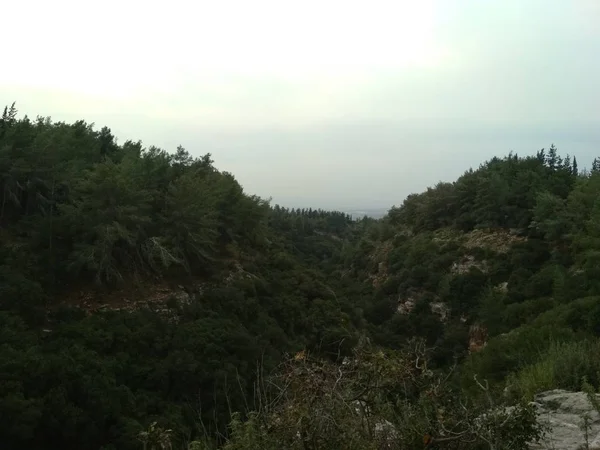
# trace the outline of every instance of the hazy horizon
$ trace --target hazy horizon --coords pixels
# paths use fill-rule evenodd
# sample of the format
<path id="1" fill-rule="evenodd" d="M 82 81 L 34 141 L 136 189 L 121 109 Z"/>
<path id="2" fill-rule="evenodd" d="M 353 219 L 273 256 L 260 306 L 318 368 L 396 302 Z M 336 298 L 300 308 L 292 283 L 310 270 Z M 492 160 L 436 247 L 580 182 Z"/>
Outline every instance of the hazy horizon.
<path id="1" fill-rule="evenodd" d="M 6 105 L 16 101 L 20 114 L 49 116 L 58 121 L 85 120 L 110 127 L 121 143 L 129 139 L 174 151 L 179 144 L 196 156 L 211 152 L 217 168 L 231 172 L 247 191 L 285 206 L 348 210 L 381 209 L 400 204 L 406 196 L 442 181 L 451 181 L 489 158 L 510 153 L 531 154 L 554 143 L 562 154 L 575 155 L 582 168 L 600 154 L 600 59 L 600 1 L 518 0 L 334 1 L 287 3 L 270 0 L 189 3 L 177 0 L 165 6 L 126 0 L 84 5 L 73 0 L 60 0 L 50 3 L 34 0 L 26 4 L 14 2 L 5 7 L 5 36 L 20 36 L 6 48 L 5 60 L 14 62 L 0 73 L 0 101 Z"/>

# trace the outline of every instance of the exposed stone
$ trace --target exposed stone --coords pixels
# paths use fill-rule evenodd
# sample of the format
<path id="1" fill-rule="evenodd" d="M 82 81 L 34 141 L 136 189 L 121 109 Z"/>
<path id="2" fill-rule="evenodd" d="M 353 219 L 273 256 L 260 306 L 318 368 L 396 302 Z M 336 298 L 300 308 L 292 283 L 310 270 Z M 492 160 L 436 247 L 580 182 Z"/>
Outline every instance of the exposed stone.
<path id="1" fill-rule="evenodd" d="M 538 413 L 538 422 L 548 427 L 546 435 L 540 443 L 531 444 L 529 448 L 537 450 L 545 449 L 576 450 L 583 449 L 596 450 L 600 449 L 600 414 L 594 409 L 585 393 L 581 392 L 573 392 L 562 390 L 552 390 L 538 394 L 533 403 Z M 587 441 L 586 443 L 585 419 L 587 415 Z"/>
<path id="2" fill-rule="evenodd" d="M 430 304 L 430 308 L 431 312 L 437 314 L 439 317 L 441 322 L 446 322 L 449 317 L 450 313 L 450 308 L 443 302 L 431 302 Z"/>
<path id="3" fill-rule="evenodd" d="M 393 243 L 389 240 L 379 245 L 375 250 L 369 257 L 372 262 L 377 264 L 377 273 L 372 273 L 368 276 L 371 280 L 373 287 L 377 289 L 385 282 L 388 277 L 387 262 L 389 253 L 393 248 Z"/>
<path id="4" fill-rule="evenodd" d="M 412 297 L 409 297 L 405 299 L 399 299 L 397 310 L 398 313 L 406 315 L 410 314 L 410 313 L 414 308 L 416 304 L 416 300 Z"/>
<path id="5" fill-rule="evenodd" d="M 455 230 L 447 228 L 442 228 L 435 231 L 433 236 L 432 241 L 439 244 L 443 244 L 456 241 L 460 239 L 462 235 L 461 233 Z"/>
<path id="6" fill-rule="evenodd" d="M 414 236 L 414 232 L 409 228 L 404 226 L 397 230 L 395 237 L 410 237 Z"/>
<path id="7" fill-rule="evenodd" d="M 225 277 L 224 282 L 226 285 L 230 285 L 236 280 L 241 279 L 245 279 L 256 278 L 256 276 L 246 271 L 243 267 L 239 261 L 234 261 L 232 269 L 229 274 Z"/>
<path id="8" fill-rule="evenodd" d="M 505 229 L 477 229 L 470 232 L 466 235 L 466 239 L 462 246 L 469 248 L 484 248 L 492 250 L 499 253 L 507 253 L 515 243 L 526 241 L 526 237 L 521 236 Z"/>
<path id="9" fill-rule="evenodd" d="M 178 306 L 187 305 L 201 297 L 207 286 L 204 282 L 182 285 L 172 285 L 165 281 L 155 280 L 155 282 L 143 284 L 133 282 L 125 284 L 114 290 L 96 289 L 78 290 L 62 299 L 59 305 L 66 305 L 82 309 L 88 315 L 110 311 L 133 312 L 142 309 L 150 309 L 170 320 L 177 320 L 177 311 L 172 309 L 172 301 Z"/>
<path id="10" fill-rule="evenodd" d="M 187 305 L 191 303 L 192 299 L 190 295 L 184 290 L 180 290 L 173 293 L 173 297 L 177 302 L 180 305 Z"/>
<path id="11" fill-rule="evenodd" d="M 486 260 L 481 261 L 477 261 L 473 255 L 465 255 L 461 260 L 453 263 L 451 267 L 451 272 L 458 275 L 467 273 L 473 268 L 477 269 L 484 273 L 488 273 L 488 264 Z"/>
<path id="12" fill-rule="evenodd" d="M 469 334 L 469 352 L 473 353 L 481 351 L 487 344 L 487 336 L 488 338 L 487 330 L 483 325 L 475 324 L 470 327 Z"/>

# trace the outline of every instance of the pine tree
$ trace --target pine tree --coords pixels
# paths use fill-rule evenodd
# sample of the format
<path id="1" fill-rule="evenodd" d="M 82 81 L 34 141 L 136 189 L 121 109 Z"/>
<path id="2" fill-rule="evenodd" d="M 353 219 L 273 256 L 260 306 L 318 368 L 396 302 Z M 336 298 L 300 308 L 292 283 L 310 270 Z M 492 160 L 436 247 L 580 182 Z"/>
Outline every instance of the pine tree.
<path id="1" fill-rule="evenodd" d="M 572 173 L 571 157 L 568 153 L 563 160 L 562 163 L 562 169 L 570 173 Z"/>
<path id="2" fill-rule="evenodd" d="M 558 167 L 559 163 L 559 159 L 557 153 L 557 148 L 556 148 L 553 143 L 550 148 L 546 157 L 546 163 L 548 167 L 552 170 L 554 170 Z"/>
<path id="3" fill-rule="evenodd" d="M 103 158 L 109 155 L 113 152 L 117 150 L 117 148 L 114 141 L 114 137 L 111 133 L 111 129 L 105 126 L 101 130 L 99 134 L 100 148 L 100 153 Z"/>
<path id="4" fill-rule="evenodd" d="M 537 152 L 536 157 L 540 162 L 545 163 L 546 159 L 545 150 L 543 147 L 541 150 Z"/>
<path id="5" fill-rule="evenodd" d="M 17 110 L 15 106 L 15 102 L 14 101 L 10 107 L 5 106 L 2 116 L 0 119 L 0 139 L 4 137 L 7 129 L 14 125 L 16 121 Z"/>

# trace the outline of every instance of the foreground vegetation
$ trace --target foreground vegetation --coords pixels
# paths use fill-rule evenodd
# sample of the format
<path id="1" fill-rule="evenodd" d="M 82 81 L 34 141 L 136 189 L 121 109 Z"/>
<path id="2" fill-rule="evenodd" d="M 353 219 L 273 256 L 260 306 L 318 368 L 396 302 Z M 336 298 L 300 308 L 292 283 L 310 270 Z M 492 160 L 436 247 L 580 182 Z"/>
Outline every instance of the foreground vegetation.
<path id="1" fill-rule="evenodd" d="M 344 213 L 315 210 L 290 210 L 246 193 L 232 175 L 215 169 L 210 155 L 194 158 L 181 146 L 174 154 L 133 141 L 118 144 L 106 126 L 98 131 L 84 121 L 68 124 L 44 118 L 18 118 L 16 109 L 8 107 L 0 120 L 0 393 L 0 440 L 7 449 L 130 449 L 149 448 L 306 449 L 522 448 L 541 433 L 528 402 L 540 390 L 555 388 L 580 389 L 584 379 L 587 391 L 599 387 L 600 273 L 600 165 L 596 160 L 590 172 L 579 171 L 575 158 L 559 156 L 554 146 L 531 157 L 494 158 L 456 180 L 410 196 L 381 220 L 353 219 Z"/>

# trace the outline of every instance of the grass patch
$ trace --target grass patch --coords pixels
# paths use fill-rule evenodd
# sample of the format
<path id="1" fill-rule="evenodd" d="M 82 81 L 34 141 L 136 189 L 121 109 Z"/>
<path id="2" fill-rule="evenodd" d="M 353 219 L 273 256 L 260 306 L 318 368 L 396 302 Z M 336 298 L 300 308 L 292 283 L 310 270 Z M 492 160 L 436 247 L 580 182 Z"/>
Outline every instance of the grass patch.
<path id="1" fill-rule="evenodd" d="M 540 356 L 538 360 L 509 376 L 507 383 L 511 395 L 528 401 L 532 400 L 537 393 L 558 388 L 579 391 L 584 377 L 594 385 L 598 385 L 598 374 L 600 370 L 600 341 L 583 340 L 574 342 L 555 342 L 544 352 Z"/>

